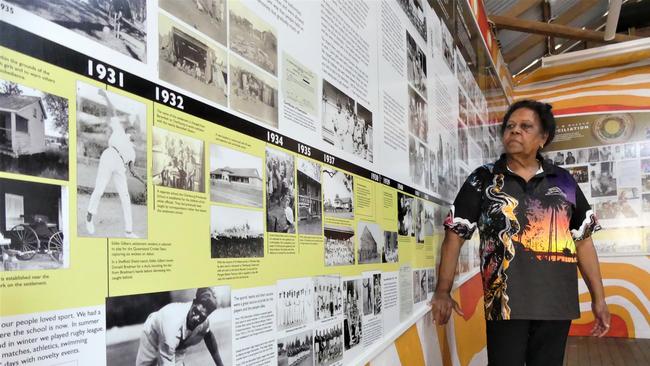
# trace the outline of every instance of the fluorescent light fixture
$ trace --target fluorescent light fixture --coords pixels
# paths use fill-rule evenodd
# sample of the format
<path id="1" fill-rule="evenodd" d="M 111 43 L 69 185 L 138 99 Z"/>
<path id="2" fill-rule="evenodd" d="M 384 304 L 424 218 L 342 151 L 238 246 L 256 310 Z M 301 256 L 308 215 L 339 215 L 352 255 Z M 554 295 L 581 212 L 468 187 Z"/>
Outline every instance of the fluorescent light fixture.
<path id="1" fill-rule="evenodd" d="M 556 44 L 554 49 L 557 50 L 563 45 L 561 44 Z"/>

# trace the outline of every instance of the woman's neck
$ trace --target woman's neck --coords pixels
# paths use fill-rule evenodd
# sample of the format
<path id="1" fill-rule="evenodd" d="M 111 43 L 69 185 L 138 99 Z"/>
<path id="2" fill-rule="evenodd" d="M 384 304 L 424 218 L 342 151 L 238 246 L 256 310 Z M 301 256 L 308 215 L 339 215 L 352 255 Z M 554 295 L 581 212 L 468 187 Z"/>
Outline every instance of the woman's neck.
<path id="1" fill-rule="evenodd" d="M 511 155 L 509 153 L 506 157 L 507 168 L 516 174 L 522 177 L 526 182 L 536 175 L 537 172 L 541 165 L 541 162 L 537 159 L 536 155 L 526 155 L 516 154 Z"/>

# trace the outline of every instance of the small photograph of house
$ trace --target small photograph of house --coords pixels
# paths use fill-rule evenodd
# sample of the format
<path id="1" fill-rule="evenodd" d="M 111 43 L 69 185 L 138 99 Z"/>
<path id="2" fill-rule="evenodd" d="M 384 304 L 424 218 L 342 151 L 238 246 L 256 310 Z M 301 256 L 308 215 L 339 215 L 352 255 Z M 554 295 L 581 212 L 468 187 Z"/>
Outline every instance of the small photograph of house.
<path id="1" fill-rule="evenodd" d="M 262 158 L 251 155 L 219 145 L 213 144 L 210 148 L 210 196 L 212 201 L 216 202 L 241 205 L 258 208 L 262 208 L 263 196 L 262 163 Z"/>
<path id="2" fill-rule="evenodd" d="M 354 218 L 353 185 L 353 176 L 330 168 L 325 168 L 323 171 L 323 184 L 324 206 L 325 216 L 336 217 L 350 220 Z"/>
<path id="3" fill-rule="evenodd" d="M 322 235 L 322 211 L 321 176 L 321 168 L 319 164 L 306 160 L 298 159 L 297 179 L 298 191 L 298 233 L 310 235 Z"/>
<path id="4" fill-rule="evenodd" d="M 64 180 L 68 180 L 68 99 L 27 87 L 23 85 L 0 79 L 0 171 Z"/>

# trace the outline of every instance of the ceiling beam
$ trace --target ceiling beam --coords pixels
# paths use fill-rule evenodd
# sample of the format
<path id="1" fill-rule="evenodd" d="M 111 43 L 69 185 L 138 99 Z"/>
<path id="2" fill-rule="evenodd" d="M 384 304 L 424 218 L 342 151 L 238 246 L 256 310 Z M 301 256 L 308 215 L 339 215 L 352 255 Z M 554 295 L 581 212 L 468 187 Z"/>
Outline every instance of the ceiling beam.
<path id="1" fill-rule="evenodd" d="M 518 1 L 512 6 L 508 10 L 504 11 L 501 15 L 505 16 L 516 17 L 522 14 L 534 6 L 536 6 L 544 0 L 521 0 L 523 1 Z"/>
<path id="2" fill-rule="evenodd" d="M 558 24 L 554 24 L 495 15 L 491 15 L 490 20 L 500 29 L 507 29 L 527 33 L 531 33 L 554 37 L 587 41 L 605 43 L 610 43 L 604 40 L 604 32 L 582 29 Z M 641 38 L 639 37 L 621 34 L 616 34 L 612 42 L 622 42 Z"/>
<path id="3" fill-rule="evenodd" d="M 568 10 L 557 17 L 554 22 L 556 24 L 567 24 L 574 20 L 579 15 L 588 10 L 596 4 L 598 0 L 581 0 Z M 529 34 L 523 41 L 518 44 L 510 51 L 503 55 L 506 63 L 510 63 L 515 59 L 523 54 L 538 43 L 543 41 L 544 37 L 539 35 Z"/>

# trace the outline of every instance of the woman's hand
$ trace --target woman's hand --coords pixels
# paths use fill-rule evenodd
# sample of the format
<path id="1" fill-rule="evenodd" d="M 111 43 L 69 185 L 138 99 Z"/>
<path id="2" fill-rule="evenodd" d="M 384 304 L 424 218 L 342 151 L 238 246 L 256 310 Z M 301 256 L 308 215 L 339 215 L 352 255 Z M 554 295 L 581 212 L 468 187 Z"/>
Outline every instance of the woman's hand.
<path id="1" fill-rule="evenodd" d="M 607 305 L 603 300 L 599 302 L 592 302 L 591 306 L 595 321 L 594 327 L 592 328 L 591 333 L 592 336 L 602 337 L 609 331 L 610 327 L 610 314 L 608 310 Z"/>
<path id="2" fill-rule="evenodd" d="M 464 314 L 460 306 L 456 301 L 452 299 L 449 293 L 445 292 L 435 292 L 433 296 L 431 301 L 433 320 L 435 325 L 445 325 L 448 321 L 451 314 L 452 308 L 458 315 L 463 316 Z"/>

